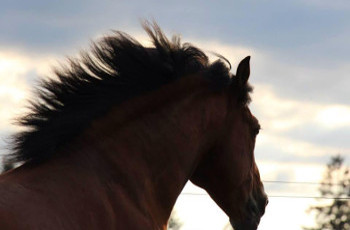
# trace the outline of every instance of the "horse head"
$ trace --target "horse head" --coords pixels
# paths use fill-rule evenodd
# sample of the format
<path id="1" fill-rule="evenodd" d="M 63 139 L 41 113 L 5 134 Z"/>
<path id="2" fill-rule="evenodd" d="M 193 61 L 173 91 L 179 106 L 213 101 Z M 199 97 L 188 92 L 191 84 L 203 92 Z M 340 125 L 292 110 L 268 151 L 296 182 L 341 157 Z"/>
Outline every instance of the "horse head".
<path id="1" fill-rule="evenodd" d="M 231 224 L 236 230 L 249 230 L 257 229 L 261 217 L 264 213 L 268 200 L 255 162 L 254 155 L 255 140 L 260 128 L 258 121 L 251 113 L 247 105 L 249 100 L 248 94 L 251 89 L 248 83 L 250 72 L 249 61 L 250 57 L 247 57 L 239 64 L 236 75 L 232 77 L 232 81 L 224 95 L 227 100 L 227 110 L 224 121 L 217 130 L 213 143 L 198 164 L 190 180 L 195 184 L 205 189 L 212 198 L 224 211 L 229 216 Z"/>

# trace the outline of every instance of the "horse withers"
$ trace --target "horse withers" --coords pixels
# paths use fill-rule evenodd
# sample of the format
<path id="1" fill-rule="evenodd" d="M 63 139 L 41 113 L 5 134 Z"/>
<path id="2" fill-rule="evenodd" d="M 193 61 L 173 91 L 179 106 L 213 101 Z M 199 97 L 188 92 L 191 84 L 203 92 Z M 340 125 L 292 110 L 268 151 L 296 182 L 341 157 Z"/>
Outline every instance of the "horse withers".
<path id="1" fill-rule="evenodd" d="M 235 75 L 231 74 L 229 68 L 220 60 L 211 63 L 202 51 L 188 43 L 182 44 L 178 37 L 168 40 L 157 25 L 144 27 L 153 41 L 154 47 L 145 47 L 124 33 L 116 32 L 93 45 L 91 52 L 82 54 L 81 59 L 71 59 L 67 67 L 55 71 L 56 77 L 42 80 L 35 100 L 31 100 L 31 112 L 20 118 L 19 122 L 23 130 L 13 137 L 12 153 L 8 157 L 12 163 L 22 165 L 0 176 L 0 229 L 133 229 L 166 229 L 168 219 L 177 198 L 188 180 L 205 189 L 213 199 L 229 217 L 233 227 L 239 230 L 256 229 L 264 212 L 267 200 L 254 158 L 255 139 L 260 129 L 259 123 L 248 108 L 251 88 L 248 83 L 250 72 L 249 57 L 242 60 Z"/>

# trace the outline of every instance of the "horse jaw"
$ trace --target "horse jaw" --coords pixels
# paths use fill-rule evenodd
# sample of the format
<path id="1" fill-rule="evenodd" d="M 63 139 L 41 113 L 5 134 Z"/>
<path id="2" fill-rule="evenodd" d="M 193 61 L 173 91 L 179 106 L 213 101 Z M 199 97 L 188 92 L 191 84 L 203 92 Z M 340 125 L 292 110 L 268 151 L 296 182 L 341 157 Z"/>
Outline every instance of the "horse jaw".
<path id="1" fill-rule="evenodd" d="M 259 220 L 249 219 L 251 220 L 246 220 L 242 222 L 234 221 L 230 219 L 230 223 L 234 230 L 257 230 L 259 222 L 260 222 L 260 217 Z"/>

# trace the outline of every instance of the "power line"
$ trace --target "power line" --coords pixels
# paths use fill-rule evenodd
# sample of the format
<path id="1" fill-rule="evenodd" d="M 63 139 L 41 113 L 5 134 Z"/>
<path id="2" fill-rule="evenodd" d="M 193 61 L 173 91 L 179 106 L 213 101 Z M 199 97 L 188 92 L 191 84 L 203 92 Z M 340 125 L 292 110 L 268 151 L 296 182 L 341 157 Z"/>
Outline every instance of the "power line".
<path id="1" fill-rule="evenodd" d="M 291 184 L 303 184 L 320 185 L 328 185 L 333 186 L 331 185 L 338 186 L 342 186 L 342 184 L 338 183 L 332 183 L 316 182 L 299 181 L 290 181 L 274 180 L 264 180 L 261 182 L 268 183 L 274 183 Z"/>
<path id="2" fill-rule="evenodd" d="M 334 197 L 314 196 L 305 196 L 287 195 L 270 195 L 267 197 L 274 198 L 283 198 L 302 199 L 317 199 L 336 200 L 350 200 L 350 197 Z M 261 182 L 267 183 L 271 183 L 290 184 L 300 184 L 319 185 L 324 185 L 337 186 L 341 186 L 344 184 L 336 183 L 327 183 L 321 182 L 301 181 L 292 181 L 274 180 L 264 180 Z M 182 193 L 179 195 L 183 195 L 202 196 L 209 196 L 208 194 L 204 193 L 196 193 L 184 192 L 186 193 Z"/>
<path id="3" fill-rule="evenodd" d="M 283 198 L 306 199 L 320 199 L 337 200 L 350 200 L 350 197 L 332 197 L 314 196 L 303 196 L 285 195 L 270 195 L 267 197 L 272 198 Z M 209 196 L 208 194 L 204 193 L 196 193 L 184 192 L 186 193 L 182 193 L 179 195 L 183 195 L 200 196 Z"/>
<path id="4" fill-rule="evenodd" d="M 350 200 L 350 197 L 331 197 L 315 196 L 293 196 L 285 195 L 287 196 L 279 195 L 270 195 L 267 197 L 276 198 L 289 198 L 310 199 L 320 199 L 337 200 Z"/>

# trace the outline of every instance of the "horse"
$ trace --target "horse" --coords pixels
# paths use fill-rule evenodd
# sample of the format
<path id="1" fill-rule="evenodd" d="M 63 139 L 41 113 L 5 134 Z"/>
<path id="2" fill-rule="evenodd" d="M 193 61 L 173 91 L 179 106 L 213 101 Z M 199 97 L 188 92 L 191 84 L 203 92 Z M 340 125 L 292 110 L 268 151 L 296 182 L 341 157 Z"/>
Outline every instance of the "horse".
<path id="1" fill-rule="evenodd" d="M 8 161 L 21 166 L 0 175 L 0 229 L 36 229 L 67 229 L 71 230 L 120 229 L 141 229 L 164 230 L 176 200 L 188 180 L 206 190 L 211 197 L 228 216 L 233 227 L 239 230 L 252 230 L 257 228 L 268 201 L 254 157 L 255 140 L 260 128 L 259 122 L 248 109 L 252 88 L 248 82 L 250 71 L 249 56 L 241 61 L 235 74 L 231 73 L 227 63 L 221 58 L 212 62 L 203 51 L 188 43 L 182 43 L 177 35 L 169 40 L 156 23 L 150 24 L 145 23 L 144 28 L 153 42 L 152 46 L 146 47 L 126 33 L 114 31 L 92 44 L 90 51 L 81 52 L 79 58 L 70 58 L 65 66 L 54 69 L 54 77 L 41 80 L 36 89 L 35 98 L 29 101 L 30 111 L 17 120 L 22 129 L 12 137 L 11 150 L 7 157 Z"/>

